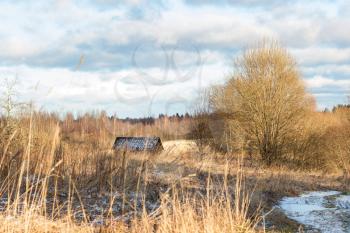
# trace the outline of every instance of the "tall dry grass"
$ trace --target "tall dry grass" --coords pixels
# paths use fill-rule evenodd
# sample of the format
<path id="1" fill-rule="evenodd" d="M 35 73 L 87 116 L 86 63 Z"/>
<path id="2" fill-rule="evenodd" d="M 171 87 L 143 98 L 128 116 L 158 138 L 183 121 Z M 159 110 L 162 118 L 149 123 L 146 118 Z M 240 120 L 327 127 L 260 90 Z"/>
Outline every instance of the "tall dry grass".
<path id="1" fill-rule="evenodd" d="M 244 190 L 242 170 L 237 171 L 236 186 L 232 187 L 226 179 L 221 183 L 210 182 L 210 176 L 204 190 L 194 191 L 176 183 L 167 186 L 167 190 L 160 192 L 157 186 L 162 184 L 152 184 L 150 172 L 151 160 L 144 154 L 133 156 L 116 154 L 107 147 L 111 145 L 111 136 L 101 137 L 102 133 L 97 134 L 91 128 L 91 123 L 82 126 L 82 131 L 78 132 L 74 130 L 68 134 L 67 128 L 71 126 L 66 121 L 64 127 L 57 116 L 37 113 L 34 113 L 16 120 L 16 127 L 8 130 L 10 134 L 2 135 L 1 160 L 0 172 L 1 176 L 0 202 L 0 232 L 185 232 L 254 232 L 258 222 L 258 217 L 248 214 L 250 196 Z M 107 205 L 111 207 L 99 216 L 91 217 L 86 202 L 99 198 L 104 193 L 110 193 Z M 156 207 L 151 210 L 147 205 L 150 197 L 155 191 L 159 192 L 156 202 Z M 115 212 L 112 208 L 116 201 L 121 206 L 120 211 Z M 97 224 L 96 219 L 100 218 L 104 220 Z"/>

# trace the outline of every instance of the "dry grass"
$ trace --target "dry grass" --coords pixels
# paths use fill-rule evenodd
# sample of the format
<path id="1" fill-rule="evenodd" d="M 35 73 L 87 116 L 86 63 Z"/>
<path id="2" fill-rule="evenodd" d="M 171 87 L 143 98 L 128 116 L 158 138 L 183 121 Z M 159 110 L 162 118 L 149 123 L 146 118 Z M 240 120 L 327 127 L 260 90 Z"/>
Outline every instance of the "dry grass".
<path id="1" fill-rule="evenodd" d="M 192 141 L 173 141 L 165 142 L 165 151 L 159 155 L 139 154 L 117 154 L 109 149 L 115 136 L 106 129 L 96 127 L 103 123 L 98 119 L 80 122 L 77 130 L 77 122 L 59 121 L 57 117 L 51 115 L 35 113 L 28 117 L 24 117 L 15 122 L 12 129 L 3 130 L 6 126 L 2 124 L 2 137 L 0 173 L 2 182 L 0 186 L 0 206 L 2 210 L 0 214 L 0 232 L 162 232 L 251 232 L 264 231 L 261 222 L 262 214 L 269 212 L 281 197 L 288 195 L 296 195 L 306 190 L 335 189 L 345 189 L 341 177 L 342 173 L 325 173 L 321 171 L 290 170 L 283 166 L 277 167 L 261 167 L 259 161 L 249 157 L 242 160 L 240 156 L 216 152 L 206 148 L 199 150 Z M 263 218 L 281 231 L 286 226 L 294 230 L 299 226 L 289 220 L 276 210 Z"/>
<path id="2" fill-rule="evenodd" d="M 319 113 L 312 109 L 313 104 L 305 91 L 293 59 L 282 49 L 273 46 L 247 52 L 243 57 L 234 78 L 229 81 L 226 88 L 214 90 L 211 101 L 216 111 L 212 115 L 207 110 L 195 120 L 189 116 L 147 118 L 140 120 L 126 119 L 122 120 L 100 113 L 86 114 L 75 119 L 70 113 L 63 119 L 54 114 L 29 111 L 30 106 L 14 109 L 14 92 L 8 93 L 7 104 L 2 106 L 0 120 L 0 232 L 117 232 L 174 233 L 265 232 L 265 222 L 269 223 L 271 231 L 296 231 L 299 226 L 289 220 L 274 207 L 281 197 L 298 194 L 304 191 L 329 189 L 349 190 L 350 181 L 350 142 L 349 138 L 350 120 L 349 106 L 338 108 L 332 113 Z M 164 143 L 165 151 L 157 155 L 142 153 L 131 154 L 112 151 L 111 147 L 116 136 L 159 136 L 164 140 L 175 140 Z M 226 153 L 213 151 L 209 145 L 221 150 L 226 149 Z M 192 136 L 196 142 L 183 140 Z"/>
<path id="3" fill-rule="evenodd" d="M 86 130 L 79 136 L 74 132 L 63 131 L 62 126 L 57 118 L 43 114 L 34 114 L 27 118 L 20 119 L 9 137 L 2 137 L 6 142 L 2 148 L 3 159 L 0 167 L 2 183 L 0 189 L 3 210 L 0 214 L 0 232 L 195 232 L 254 232 L 259 219 L 256 211 L 252 214 L 249 210 L 250 194 L 244 190 L 242 170 L 238 169 L 235 180 L 229 177 L 229 170 L 227 165 L 221 181 L 217 181 L 209 176 L 199 181 L 205 183 L 195 188 L 189 185 L 191 179 L 195 180 L 200 168 L 185 168 L 184 164 L 179 162 L 178 157 L 184 158 L 190 154 L 178 150 L 179 156 L 174 153 L 164 153 L 155 157 L 145 154 L 123 155 L 112 152 L 105 145 L 112 145 L 112 136 L 99 137 L 108 132 L 90 133 Z M 100 200 L 106 200 L 106 208 L 98 214 L 91 214 L 89 202 L 97 206 Z M 114 205 L 119 206 L 119 210 L 113 211 Z M 170 173 L 177 169 L 177 176 Z M 97 225 L 97 219 L 104 219 Z M 89 124 L 85 129 L 92 128 Z M 169 179 L 163 179 L 168 174 Z M 149 208 L 152 203 L 155 208 Z"/>
<path id="4" fill-rule="evenodd" d="M 134 216 L 128 225 L 124 222 L 114 220 L 112 217 L 103 227 L 95 226 L 90 222 L 85 219 L 78 224 L 74 218 L 75 213 L 68 211 L 64 217 L 54 218 L 55 213 L 51 211 L 51 216 L 42 209 L 48 208 L 40 201 L 30 200 L 25 198 L 19 198 L 9 206 L 0 216 L 0 221 L 5 223 L 0 226 L 0 232 L 94 232 L 98 231 L 103 232 L 157 232 L 161 233 L 170 232 L 243 232 L 254 232 L 259 220 L 258 215 L 249 215 L 250 198 L 249 193 L 244 192 L 242 171 L 240 170 L 234 187 L 229 187 L 227 178 L 224 179 L 223 188 L 220 190 L 214 190 L 209 178 L 206 189 L 207 194 L 205 195 L 188 191 L 175 185 L 166 191 L 160 198 L 161 202 L 158 208 L 151 212 L 147 212 L 145 204 L 142 211 Z M 37 193 L 44 196 L 37 196 L 38 200 L 44 199 L 47 187 L 44 187 Z M 29 186 L 24 195 L 37 187 Z M 69 199 L 67 205 L 72 205 Z M 58 209 L 64 206 L 57 206 Z"/>

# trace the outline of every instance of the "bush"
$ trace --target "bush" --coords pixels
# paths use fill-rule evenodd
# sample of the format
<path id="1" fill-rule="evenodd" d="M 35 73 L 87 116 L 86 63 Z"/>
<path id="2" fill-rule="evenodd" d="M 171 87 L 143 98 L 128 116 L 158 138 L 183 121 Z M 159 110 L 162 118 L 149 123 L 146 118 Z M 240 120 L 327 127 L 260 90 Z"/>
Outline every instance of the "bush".
<path id="1" fill-rule="evenodd" d="M 243 145 L 249 145 L 247 149 L 258 152 L 265 164 L 269 165 L 283 158 L 283 155 L 290 153 L 288 143 L 296 138 L 302 124 L 304 117 L 311 111 L 314 106 L 312 99 L 306 92 L 294 59 L 290 56 L 288 52 L 275 43 L 265 43 L 254 49 L 247 50 L 241 57 L 236 60 L 234 73 L 227 83 L 222 87 L 213 89 L 210 99 L 211 104 L 215 112 L 225 116 L 225 122 L 226 126 L 223 134 L 229 135 L 236 140 L 244 140 Z"/>

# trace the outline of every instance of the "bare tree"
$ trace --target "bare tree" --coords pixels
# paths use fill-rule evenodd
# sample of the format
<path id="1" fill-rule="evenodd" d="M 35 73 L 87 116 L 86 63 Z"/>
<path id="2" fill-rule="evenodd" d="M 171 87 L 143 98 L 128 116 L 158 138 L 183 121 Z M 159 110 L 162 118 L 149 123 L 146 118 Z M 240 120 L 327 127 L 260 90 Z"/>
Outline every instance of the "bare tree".
<path id="1" fill-rule="evenodd" d="M 10 79 L 3 79 L 0 91 L 0 167 L 3 166 L 2 172 L 6 173 L 11 166 L 11 165 L 21 153 L 22 149 L 22 140 L 24 137 L 24 132 L 20 126 L 20 120 L 17 114 L 21 111 L 23 105 L 17 99 L 18 95 L 17 90 L 17 86 L 18 82 L 17 78 Z"/>
<path id="2" fill-rule="evenodd" d="M 350 110 L 349 105 L 345 106 L 339 106 L 335 109 L 333 114 L 340 120 L 340 124 L 329 128 L 326 140 L 326 144 L 328 148 L 327 154 L 328 162 L 343 172 L 344 186 L 349 187 L 350 183 Z"/>
<path id="3" fill-rule="evenodd" d="M 192 113 L 195 119 L 191 122 L 190 127 L 190 131 L 189 135 L 191 139 L 194 139 L 198 147 L 201 154 L 203 154 L 204 148 L 209 145 L 212 139 L 212 137 L 209 124 L 210 124 L 209 120 L 210 108 L 209 110 L 208 99 L 209 94 L 208 96 L 207 90 L 204 91 L 200 93 L 200 94 L 194 103 L 193 106 L 194 111 Z"/>
<path id="4" fill-rule="evenodd" d="M 298 129 L 299 124 L 305 115 L 312 108 L 312 102 L 310 97 L 306 92 L 294 59 L 285 49 L 280 47 L 275 41 L 270 43 L 264 43 L 256 48 L 247 50 L 241 57 L 236 60 L 232 76 L 224 86 L 214 91 L 211 97 L 211 103 L 216 112 L 224 113 L 227 117 L 227 121 L 234 121 L 236 126 L 238 124 L 244 135 L 245 140 L 249 142 L 249 146 L 255 148 L 259 153 L 263 161 L 268 165 L 280 157 L 286 148 L 289 140 L 293 140 L 293 137 Z"/>
<path id="5" fill-rule="evenodd" d="M 18 95 L 17 90 L 16 88 L 18 84 L 18 80 L 17 78 L 11 79 L 6 78 L 3 82 L 3 87 L 2 94 L 0 100 L 0 104 L 1 114 L 5 117 L 6 121 L 10 121 L 11 117 L 13 117 L 15 113 L 15 112 L 21 105 L 16 99 Z"/>

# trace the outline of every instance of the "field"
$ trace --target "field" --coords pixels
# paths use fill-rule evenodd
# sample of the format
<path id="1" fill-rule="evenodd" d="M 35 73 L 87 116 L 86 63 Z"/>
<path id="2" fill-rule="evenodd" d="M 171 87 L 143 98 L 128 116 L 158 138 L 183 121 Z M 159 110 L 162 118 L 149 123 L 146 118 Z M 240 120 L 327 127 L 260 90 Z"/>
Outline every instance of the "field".
<path id="1" fill-rule="evenodd" d="M 350 0 L 320 1 L 236 0 L 44 0 L 26 1 L 0 0 L 0 233 L 236 233 L 350 233 L 350 32 Z"/>
<path id="2" fill-rule="evenodd" d="M 51 115 L 36 113 L 27 118 L 23 118 L 13 123 L 14 127 L 6 140 L 4 130 L 2 136 L 5 143 L 1 165 L 1 173 L 3 181 L 1 187 L 1 199 L 0 232 L 266 232 L 286 232 L 298 230 L 302 226 L 286 217 L 276 206 L 283 196 L 295 196 L 305 191 L 318 190 L 346 190 L 341 172 L 326 173 L 318 170 L 312 171 L 293 170 L 283 166 L 262 166 L 259 161 L 242 153 L 225 153 L 214 150 L 209 147 L 199 148 L 195 140 L 180 139 L 186 129 L 180 130 L 173 136 L 164 125 L 189 124 L 190 119 L 184 120 L 159 119 L 152 125 L 135 124 L 114 120 L 115 132 L 128 132 L 138 128 L 144 135 L 156 130 L 174 140 L 163 140 L 164 151 L 158 154 L 136 153 L 117 153 L 111 149 L 116 134 L 104 126 L 106 121 L 99 118 L 83 118 L 79 120 L 66 119 L 62 121 Z"/>
<path id="3" fill-rule="evenodd" d="M 104 111 L 80 114 L 65 113 L 61 114 L 51 113 L 36 109 L 33 104 L 16 102 L 15 82 L 8 86 L 1 101 L 0 130 L 0 232 L 123 232 L 190 233 L 205 232 L 210 233 L 233 232 L 350 232 L 350 195 L 350 105 L 339 105 L 330 110 L 318 111 L 314 96 L 309 93 L 301 77 L 295 59 L 276 42 L 264 42 L 257 48 L 249 49 L 237 58 L 233 75 L 225 84 L 211 87 L 207 93 L 203 92 L 191 114 L 179 115 L 121 119 Z M 159 137 L 163 142 L 161 151 L 146 151 L 143 145 L 135 145 L 139 151 L 113 147 L 116 138 L 121 136 Z"/>

